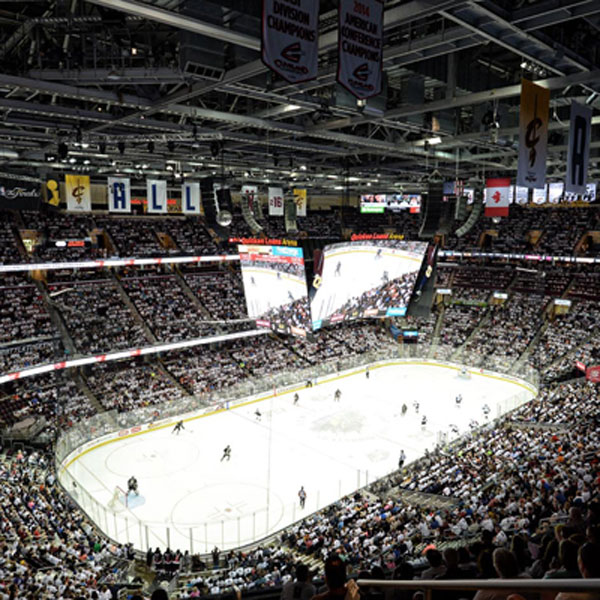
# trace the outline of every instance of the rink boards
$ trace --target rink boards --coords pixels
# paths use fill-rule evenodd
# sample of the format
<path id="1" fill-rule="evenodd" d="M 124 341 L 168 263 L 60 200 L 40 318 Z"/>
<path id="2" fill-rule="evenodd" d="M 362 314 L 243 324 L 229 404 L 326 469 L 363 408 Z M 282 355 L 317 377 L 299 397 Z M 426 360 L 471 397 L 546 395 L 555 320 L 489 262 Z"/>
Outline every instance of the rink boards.
<path id="1" fill-rule="evenodd" d="M 123 429 L 85 443 L 65 457 L 58 477 L 68 491 L 77 490 L 75 499 L 104 532 L 120 542 L 131 541 L 138 548 L 168 545 L 203 553 L 216 545 L 224 549 L 249 544 L 273 533 L 320 508 L 394 470 L 400 448 L 406 451 L 408 461 L 417 459 L 436 445 L 449 422 L 433 401 L 442 394 L 462 393 L 465 398 L 462 412 L 450 412 L 463 434 L 474 416 L 481 418 L 479 397 L 485 392 L 496 416 L 535 396 L 538 390 L 520 379 L 487 371 L 471 370 L 472 380 L 459 379 L 460 365 L 433 360 L 393 359 L 369 365 L 370 379 L 365 378 L 365 366 L 315 379 L 313 388 L 305 388 L 305 382 L 196 412 Z M 140 481 L 141 499 L 132 498 L 129 508 L 108 506 L 116 484 L 124 488 L 125 480 L 134 473 Z M 411 408 L 406 418 L 399 417 L 397 390 L 405 394 L 407 404 L 422 394 L 421 414 L 429 413 L 429 426 L 420 428 L 420 416 Z M 301 483 L 309 492 L 306 511 L 301 512 L 294 499 Z M 234 452 L 231 462 L 219 462 L 224 444 L 231 443 Z M 174 423 L 183 418 L 186 430 L 179 436 L 171 434 Z M 338 387 L 342 392 L 342 401 L 334 404 L 332 397 Z M 297 391 L 301 398 L 299 407 L 292 406 L 292 397 Z M 257 407 L 262 413 L 262 422 L 253 417 Z M 385 393 L 394 387 L 394 398 Z"/>

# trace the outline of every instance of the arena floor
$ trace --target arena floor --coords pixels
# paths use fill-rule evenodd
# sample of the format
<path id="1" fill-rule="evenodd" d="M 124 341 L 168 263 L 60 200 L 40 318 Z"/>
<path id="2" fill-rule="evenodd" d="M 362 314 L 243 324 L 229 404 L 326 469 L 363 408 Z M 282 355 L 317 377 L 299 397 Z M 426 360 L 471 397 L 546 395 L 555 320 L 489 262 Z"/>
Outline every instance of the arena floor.
<path id="1" fill-rule="evenodd" d="M 298 405 L 293 405 L 293 392 L 185 421 L 185 429 L 177 435 L 170 426 L 100 444 L 71 463 L 67 471 L 78 482 L 75 493 L 85 506 L 86 491 L 104 508 L 87 508 L 89 515 L 111 536 L 145 550 L 149 545 L 204 552 L 216 546 L 225 549 L 250 543 L 283 528 L 353 490 L 396 469 L 401 448 L 405 450 L 408 463 L 434 447 L 443 433 L 455 438 L 449 427 L 455 424 L 464 434 L 472 419 L 484 424 L 483 404 L 491 407 L 491 418 L 530 399 L 533 393 L 523 386 L 502 377 L 474 373 L 470 381 L 459 377 L 456 367 L 409 364 L 372 369 L 368 380 L 364 372 L 341 377 L 300 391 Z M 114 486 L 126 487 L 127 479 L 134 474 L 139 482 L 139 497 L 129 496 L 128 508 L 121 499 L 114 504 Z M 300 509 L 297 494 L 302 485 L 307 493 L 306 508 Z M 231 459 L 220 461 L 225 445 L 232 447 Z M 334 402 L 334 391 L 339 388 L 343 394 L 339 402 Z M 454 398 L 460 393 L 464 399 L 459 408 Z M 403 402 L 409 407 L 405 416 L 400 412 Z M 423 415 L 427 416 L 427 425 L 420 425 Z M 261 412 L 260 421 L 254 413 L 257 409 Z M 413 403 L 419 399 L 418 413 Z"/>

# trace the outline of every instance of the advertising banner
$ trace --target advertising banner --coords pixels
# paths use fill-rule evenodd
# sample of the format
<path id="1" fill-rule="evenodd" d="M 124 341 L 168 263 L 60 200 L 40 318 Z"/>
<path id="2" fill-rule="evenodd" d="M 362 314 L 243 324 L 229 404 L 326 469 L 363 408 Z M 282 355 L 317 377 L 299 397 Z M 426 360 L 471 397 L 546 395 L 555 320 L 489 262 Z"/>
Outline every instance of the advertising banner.
<path id="1" fill-rule="evenodd" d="M 290 83 L 296 83 L 316 78 L 318 71 L 318 44 L 319 0 L 263 0 L 262 29 L 262 59 L 266 66 Z"/>
<path id="2" fill-rule="evenodd" d="M 383 2 L 379 0 L 340 0 L 339 8 L 338 43 L 338 65 L 337 82 L 359 99 L 366 99 L 377 95 L 381 92 L 382 84 L 383 9 Z"/>
<path id="3" fill-rule="evenodd" d="M 284 214 L 283 189 L 274 187 L 268 187 L 269 216 L 283 216 Z"/>
<path id="4" fill-rule="evenodd" d="M 167 204 L 167 181 L 162 180 L 147 179 L 147 212 L 153 214 L 163 214 L 168 212 Z"/>
<path id="5" fill-rule="evenodd" d="M 108 196 L 109 212 L 114 213 L 131 213 L 131 203 L 130 180 L 129 178 L 108 177 Z"/>
<path id="6" fill-rule="evenodd" d="M 573 102 L 571 107 L 567 163 L 565 190 L 567 192 L 579 194 L 586 194 L 586 188 L 591 136 L 591 120 L 593 111 L 592 107 Z"/>
<path id="7" fill-rule="evenodd" d="M 67 212 L 87 212 L 91 211 L 91 192 L 90 177 L 86 175 L 75 175 L 65 174 L 65 180 L 67 203 Z"/>
<path id="8" fill-rule="evenodd" d="M 297 210 L 296 215 L 298 217 L 306 217 L 307 213 L 307 189 L 293 189 L 294 202 L 295 202 Z"/>
<path id="9" fill-rule="evenodd" d="M 522 80 L 519 126 L 519 148 L 517 185 L 529 188 L 540 188 L 544 187 L 546 175 L 546 164 L 550 90 L 537 85 L 527 80 Z"/>
<path id="10" fill-rule="evenodd" d="M 201 214 L 200 189 L 200 182 L 188 182 L 183 184 L 181 190 L 181 212 L 184 214 Z"/>
<path id="11" fill-rule="evenodd" d="M 37 182 L 24 181 L 19 179 L 14 179 L 0 178 L 0 209 L 31 210 L 38 210 L 41 202 L 41 184 Z"/>
<path id="12" fill-rule="evenodd" d="M 596 365 L 594 366 L 588 367 L 586 371 L 586 379 L 591 382 L 595 383 L 600 382 L 600 365 Z"/>
<path id="13" fill-rule="evenodd" d="M 505 217 L 509 215 L 510 193 L 510 178 L 491 178 L 486 180 L 485 201 L 485 211 L 484 215 L 487 217 Z"/>

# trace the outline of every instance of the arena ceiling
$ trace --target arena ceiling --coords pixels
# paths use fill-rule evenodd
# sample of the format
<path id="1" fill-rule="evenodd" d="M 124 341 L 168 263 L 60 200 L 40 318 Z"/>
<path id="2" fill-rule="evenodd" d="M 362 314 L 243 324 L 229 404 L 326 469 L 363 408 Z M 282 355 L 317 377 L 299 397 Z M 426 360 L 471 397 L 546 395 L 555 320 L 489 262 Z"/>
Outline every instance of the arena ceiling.
<path id="1" fill-rule="evenodd" d="M 142 2 L 135 0 L 8 0 L 0 3 L 0 171 L 42 178 L 47 173 L 78 169 L 99 178 L 119 171 L 144 178 L 146 174 L 201 177 L 225 172 L 232 182 L 292 182 L 323 190 L 357 189 L 369 184 L 384 190 L 418 187 L 435 168 L 447 176 L 516 175 L 519 83 L 522 77 L 540 81 L 551 89 L 549 177 L 563 177 L 570 102 L 573 98 L 600 108 L 600 0 L 386 0 L 384 18 L 385 94 L 361 106 L 336 84 L 337 50 L 337 1 L 320 1 L 319 75 L 317 80 L 292 86 L 269 71 L 260 60 L 260 0 L 157 0 Z M 590 177 L 600 174 L 599 115 L 594 115 Z"/>

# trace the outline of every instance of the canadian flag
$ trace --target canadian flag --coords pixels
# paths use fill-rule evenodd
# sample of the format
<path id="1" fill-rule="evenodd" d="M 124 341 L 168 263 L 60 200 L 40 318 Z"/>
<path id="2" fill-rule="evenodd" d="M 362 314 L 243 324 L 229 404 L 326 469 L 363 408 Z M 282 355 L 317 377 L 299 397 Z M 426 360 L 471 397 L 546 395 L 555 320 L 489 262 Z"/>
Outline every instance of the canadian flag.
<path id="1" fill-rule="evenodd" d="M 509 215 L 510 193 L 510 186 L 511 182 L 510 178 L 492 178 L 486 180 L 485 199 L 485 211 L 484 215 L 487 217 L 505 217 Z"/>

